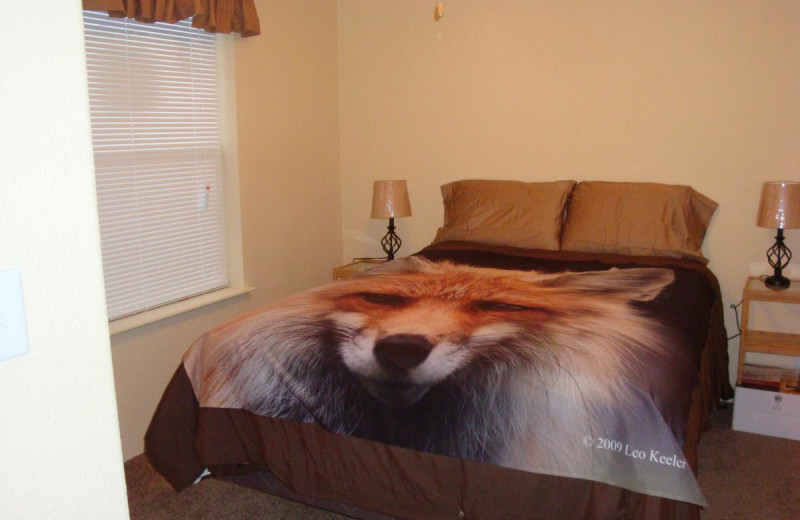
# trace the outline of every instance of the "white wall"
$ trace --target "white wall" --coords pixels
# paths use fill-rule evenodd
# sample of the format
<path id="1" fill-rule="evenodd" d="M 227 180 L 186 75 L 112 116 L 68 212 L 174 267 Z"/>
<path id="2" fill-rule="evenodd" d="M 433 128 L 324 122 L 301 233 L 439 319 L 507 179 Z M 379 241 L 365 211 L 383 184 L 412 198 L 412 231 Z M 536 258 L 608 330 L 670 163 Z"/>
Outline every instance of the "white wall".
<path id="1" fill-rule="evenodd" d="M 440 184 L 463 178 L 644 181 L 691 185 L 720 204 L 703 248 L 721 282 L 725 304 L 737 303 L 751 262 L 763 263 L 775 232 L 754 226 L 759 193 L 763 180 L 800 180 L 800 2 L 722 2 L 678 0 L 667 2 L 620 2 L 525 0 L 461 0 L 444 3 L 445 16 L 437 23 L 433 17 L 434 2 L 349 0 L 339 2 L 339 61 L 344 258 L 378 255 L 386 223 L 368 218 L 372 183 L 374 179 L 407 179 L 414 216 L 396 221 L 406 255 L 429 244 L 442 220 Z M 800 231 L 788 231 L 788 244 L 800 252 Z M 725 308 L 729 333 L 735 332 L 732 310 Z M 732 362 L 738 354 L 738 340 L 730 343 Z"/>
<path id="2" fill-rule="evenodd" d="M 29 354 L 0 363 L 0 517 L 11 519 L 75 518 L 104 520 L 128 517 L 102 281 L 90 134 L 80 1 L 48 2 L 46 17 L 36 2 L 4 2 L 0 26 L 0 113 L 2 117 L 0 128 L 0 269 L 21 268 L 29 338 Z"/>

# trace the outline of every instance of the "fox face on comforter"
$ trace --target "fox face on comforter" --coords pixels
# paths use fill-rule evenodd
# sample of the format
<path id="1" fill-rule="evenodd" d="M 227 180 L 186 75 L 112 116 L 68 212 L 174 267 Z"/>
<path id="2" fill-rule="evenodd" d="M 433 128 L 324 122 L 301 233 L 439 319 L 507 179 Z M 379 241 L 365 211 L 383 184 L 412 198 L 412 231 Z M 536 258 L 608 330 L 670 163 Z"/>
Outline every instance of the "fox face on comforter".
<path id="1" fill-rule="evenodd" d="M 247 410 L 253 414 L 317 424 L 329 432 L 538 473 L 597 480 L 636 491 L 703 505 L 704 501 L 674 435 L 676 419 L 661 392 L 680 381 L 690 381 L 697 367 L 692 351 L 681 344 L 684 336 L 649 310 L 655 301 L 673 298 L 674 270 L 660 267 L 638 267 L 580 272 L 545 272 L 477 267 L 413 257 L 385 264 L 358 278 L 337 282 L 280 301 L 205 333 L 184 355 L 184 365 L 200 407 Z"/>

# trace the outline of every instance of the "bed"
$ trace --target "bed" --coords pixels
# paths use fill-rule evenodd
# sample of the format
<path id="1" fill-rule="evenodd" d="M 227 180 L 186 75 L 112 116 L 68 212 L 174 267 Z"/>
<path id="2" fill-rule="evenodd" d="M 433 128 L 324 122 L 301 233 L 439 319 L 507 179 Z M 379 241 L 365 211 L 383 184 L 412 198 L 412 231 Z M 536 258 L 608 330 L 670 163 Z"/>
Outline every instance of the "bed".
<path id="1" fill-rule="evenodd" d="M 217 477 L 362 519 L 696 519 L 705 502 L 694 478 L 697 444 L 712 405 L 733 394 L 728 379 L 727 345 L 719 287 L 700 249 L 715 203 L 689 187 L 641 183 L 460 181 L 442 186 L 446 217 L 432 244 L 416 254 L 384 264 L 354 278 L 329 284 L 273 303 L 206 332 L 189 349 L 168 386 L 145 436 L 145 453 L 152 464 L 178 491 L 190 485 L 206 470 Z"/>

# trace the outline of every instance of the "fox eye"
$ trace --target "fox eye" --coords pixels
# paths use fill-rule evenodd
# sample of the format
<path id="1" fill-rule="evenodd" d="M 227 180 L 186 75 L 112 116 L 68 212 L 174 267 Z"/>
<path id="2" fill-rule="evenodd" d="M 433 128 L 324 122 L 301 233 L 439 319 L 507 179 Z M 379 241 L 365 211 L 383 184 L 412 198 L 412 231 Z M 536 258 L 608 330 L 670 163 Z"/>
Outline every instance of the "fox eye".
<path id="1" fill-rule="evenodd" d="M 480 311 L 499 312 L 520 312 L 529 311 L 548 312 L 547 310 L 540 308 L 520 305 L 496 301 L 485 300 L 477 302 L 476 306 Z"/>
<path id="2" fill-rule="evenodd" d="M 372 304 L 386 306 L 400 306 L 407 302 L 407 298 L 395 295 L 382 293 L 361 293 L 357 295 L 365 301 Z"/>

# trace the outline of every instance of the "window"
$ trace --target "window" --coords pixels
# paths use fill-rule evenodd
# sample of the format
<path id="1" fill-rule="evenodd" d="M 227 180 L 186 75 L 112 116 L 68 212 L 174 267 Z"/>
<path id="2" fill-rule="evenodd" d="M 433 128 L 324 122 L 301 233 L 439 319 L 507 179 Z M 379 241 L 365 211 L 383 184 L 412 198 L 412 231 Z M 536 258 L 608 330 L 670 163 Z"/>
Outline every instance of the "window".
<path id="1" fill-rule="evenodd" d="M 229 286 L 224 219 L 219 87 L 217 83 L 216 36 L 191 27 L 190 22 L 146 24 L 108 17 L 105 13 L 84 11 L 84 22 L 96 180 L 107 304 L 109 320 L 122 317 Z"/>

